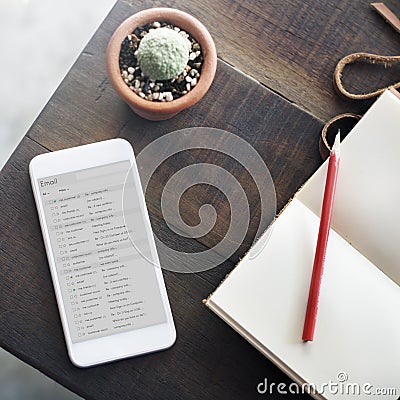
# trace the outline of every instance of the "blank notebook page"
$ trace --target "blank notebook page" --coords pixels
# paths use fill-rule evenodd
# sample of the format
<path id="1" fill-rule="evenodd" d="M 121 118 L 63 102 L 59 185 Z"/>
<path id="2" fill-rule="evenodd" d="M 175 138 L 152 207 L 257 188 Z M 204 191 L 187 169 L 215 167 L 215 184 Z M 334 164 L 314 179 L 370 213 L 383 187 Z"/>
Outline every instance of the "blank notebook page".
<path id="1" fill-rule="evenodd" d="M 374 388 L 395 387 L 400 394 L 400 288 L 335 232 L 331 231 L 328 246 L 324 276 L 322 284 L 315 338 L 313 343 L 303 343 L 301 339 L 319 223 L 319 218 L 295 198 L 274 223 L 270 236 L 265 246 L 254 259 L 250 251 L 209 299 L 207 305 L 216 312 L 251 342 L 276 362 L 294 378 L 318 385 L 336 380 L 338 373 L 344 372 L 349 376 L 348 381 L 361 384 L 370 383 Z M 345 398 L 354 400 L 354 396 L 341 396 L 324 393 L 327 399 Z M 372 399 L 371 395 L 360 394 L 357 399 Z M 397 399 L 397 396 L 379 396 L 383 399 Z"/>
<path id="2" fill-rule="evenodd" d="M 332 227 L 400 286 L 400 127 L 400 99 L 387 90 L 373 106 L 345 139 L 341 146 L 341 158 L 332 221 Z M 324 164 L 298 194 L 298 198 L 316 214 L 320 213 L 326 174 L 327 163 Z"/>

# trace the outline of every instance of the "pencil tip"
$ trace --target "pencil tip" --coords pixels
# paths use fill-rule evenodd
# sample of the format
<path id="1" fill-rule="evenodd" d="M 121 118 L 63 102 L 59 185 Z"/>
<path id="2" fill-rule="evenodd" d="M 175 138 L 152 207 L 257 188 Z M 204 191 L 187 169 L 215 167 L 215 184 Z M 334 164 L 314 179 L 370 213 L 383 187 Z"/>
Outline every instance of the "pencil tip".
<path id="1" fill-rule="evenodd" d="M 338 132 L 335 138 L 335 140 L 332 148 L 332 152 L 336 152 L 335 153 L 339 152 L 340 146 L 340 130 L 338 130 Z"/>

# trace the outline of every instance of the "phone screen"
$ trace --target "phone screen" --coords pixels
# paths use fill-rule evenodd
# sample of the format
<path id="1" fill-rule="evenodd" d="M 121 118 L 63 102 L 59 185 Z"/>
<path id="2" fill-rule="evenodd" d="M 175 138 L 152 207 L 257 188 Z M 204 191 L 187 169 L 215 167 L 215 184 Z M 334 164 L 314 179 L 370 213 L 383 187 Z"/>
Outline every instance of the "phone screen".
<path id="1" fill-rule="evenodd" d="M 140 200 L 142 195 L 135 186 L 130 161 L 124 161 L 115 163 L 38 179 L 38 183 L 57 273 L 72 342 L 80 342 L 159 324 L 167 322 L 165 311 L 159 288 L 149 240 L 150 230 L 146 229 L 147 223 Z"/>

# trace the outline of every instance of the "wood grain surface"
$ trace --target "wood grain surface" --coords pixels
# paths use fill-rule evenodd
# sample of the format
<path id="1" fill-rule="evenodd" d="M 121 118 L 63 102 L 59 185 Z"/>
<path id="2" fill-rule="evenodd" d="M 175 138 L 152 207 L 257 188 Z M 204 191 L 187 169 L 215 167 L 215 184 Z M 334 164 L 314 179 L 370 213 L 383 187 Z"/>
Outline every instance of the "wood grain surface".
<path id="1" fill-rule="evenodd" d="M 260 195 L 251 176 L 238 162 L 215 151 L 193 150 L 172 157 L 162 164 L 152 178 L 146 196 L 154 232 L 164 243 L 182 252 L 196 252 L 211 249 L 226 234 L 232 215 L 225 195 L 211 186 L 197 185 L 186 192 L 180 203 L 182 219 L 196 225 L 200 207 L 208 202 L 216 208 L 218 217 L 214 230 L 198 240 L 184 240 L 170 231 L 163 218 L 160 201 L 165 182 L 184 166 L 200 161 L 222 166 L 237 179 L 245 191 L 250 206 L 251 220 L 246 237 L 233 255 L 215 269 L 195 274 L 164 273 L 178 334 L 177 343 L 167 351 L 88 369 L 77 369 L 68 359 L 28 176 L 28 163 L 34 156 L 41 153 L 117 137 L 125 138 L 132 144 L 137 154 L 156 139 L 179 129 L 201 126 L 227 130 L 247 141 L 260 155 L 270 170 L 275 186 L 278 212 L 321 163 L 317 147 L 323 121 L 341 111 L 363 112 L 369 104 L 344 101 L 335 94 L 331 86 L 331 75 L 339 58 L 353 51 L 365 51 L 396 55 L 399 37 L 373 12 L 366 1 L 245 1 L 134 0 L 118 2 L 92 38 L 0 174 L 0 216 L 3 228 L 0 232 L 0 345 L 9 351 L 75 392 L 88 399 L 245 399 L 260 398 L 255 386 L 262 381 L 291 383 L 284 374 L 218 318 L 202 305 L 201 300 L 209 295 L 251 245 L 259 224 L 265 229 L 275 215 L 270 212 L 261 218 Z M 154 6 L 170 6 L 190 12 L 208 27 L 215 40 L 220 58 L 216 78 L 208 94 L 194 107 L 168 121 L 151 123 L 135 115 L 114 92 L 107 78 L 105 66 L 105 49 L 113 30 L 131 13 Z M 380 85 L 400 75 L 398 68 L 383 70 L 362 66 L 350 71 L 347 80 L 357 92 L 369 85 Z M 160 251 L 160 260 L 167 269 L 185 261 L 178 256 L 171 256 Z M 397 1 L 386 2 L 394 11 L 400 13 Z M 288 399 L 309 398 L 304 395 L 285 395 Z M 210 258 L 228 256 L 222 252 L 217 255 L 211 251 Z M 282 398 L 277 392 L 267 398 Z"/>
<path id="2" fill-rule="evenodd" d="M 129 0 L 136 10 L 150 7 L 154 4 L 166 6 L 170 5 L 193 14 L 206 24 L 215 40 L 219 57 L 322 120 L 326 120 L 335 115 L 344 112 L 364 112 L 371 102 L 358 103 L 341 99 L 332 91 L 332 77 L 335 66 L 339 59 L 350 53 L 363 51 L 378 54 L 399 55 L 400 37 L 370 6 L 370 1 L 362 0 L 306 0 L 248 0 L 244 1 L 224 0 L 204 0 L 200 2 L 181 0 L 175 0 L 170 2 L 147 0 Z M 383 87 L 387 83 L 399 81 L 400 66 L 387 69 L 377 66 L 362 65 L 350 68 L 346 76 L 345 82 L 356 94 L 373 87 Z M 396 0 L 388 0 L 384 3 L 400 17 L 400 3 Z"/>

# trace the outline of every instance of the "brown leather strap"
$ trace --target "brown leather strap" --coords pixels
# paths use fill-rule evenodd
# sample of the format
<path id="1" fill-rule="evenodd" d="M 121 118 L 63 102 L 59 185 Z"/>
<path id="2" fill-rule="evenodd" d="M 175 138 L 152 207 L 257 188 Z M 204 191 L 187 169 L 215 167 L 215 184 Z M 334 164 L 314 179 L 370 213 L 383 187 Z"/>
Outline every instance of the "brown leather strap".
<path id="1" fill-rule="evenodd" d="M 386 21 L 388 23 L 399 33 L 400 33 L 400 19 L 383 3 L 371 3 L 371 5 Z"/>
<path id="2" fill-rule="evenodd" d="M 389 88 L 400 88 L 400 81 L 386 87 L 381 88 L 372 92 L 357 94 L 352 93 L 345 89 L 342 82 L 342 78 L 344 69 L 347 65 L 360 62 L 365 62 L 371 64 L 380 64 L 386 67 L 391 66 L 396 63 L 400 63 L 400 56 L 384 56 L 373 54 L 360 52 L 351 54 L 344 57 L 339 61 L 335 69 L 333 83 L 337 92 L 347 98 L 358 100 L 363 100 L 377 97 Z"/>
<path id="3" fill-rule="evenodd" d="M 329 156 L 334 139 L 339 129 L 341 132 L 341 141 L 354 126 L 361 118 L 362 116 L 357 114 L 349 113 L 345 113 L 334 117 L 327 122 L 324 126 L 322 130 L 320 139 L 319 144 L 319 150 L 321 157 L 325 160 Z"/>
<path id="4" fill-rule="evenodd" d="M 348 55 L 342 58 L 338 63 L 335 69 L 333 79 L 334 87 L 338 93 L 344 96 L 344 97 L 356 100 L 363 100 L 373 98 L 378 96 L 389 88 L 400 88 L 400 81 L 386 87 L 378 89 L 372 92 L 359 94 L 352 93 L 345 89 L 342 81 L 343 71 L 347 65 L 362 62 L 372 64 L 378 64 L 383 65 L 386 67 L 391 66 L 396 63 L 400 63 L 400 56 L 385 56 L 374 54 L 360 52 Z M 400 19 L 383 3 L 371 3 L 371 6 L 400 34 Z"/>
<path id="5" fill-rule="evenodd" d="M 386 67 L 391 66 L 396 63 L 400 63 L 400 56 L 385 56 L 360 52 L 348 55 L 342 58 L 338 63 L 334 71 L 333 80 L 334 87 L 337 92 L 344 97 L 356 100 L 363 100 L 376 97 L 388 89 L 395 91 L 394 89 L 400 88 L 400 81 L 386 87 L 378 89 L 372 92 L 357 94 L 352 93 L 345 89 L 342 81 L 343 71 L 347 65 L 361 62 L 373 64 L 380 64 Z M 356 114 L 346 113 L 333 118 L 326 123 L 322 131 L 319 144 L 319 150 L 322 158 L 325 159 L 329 156 L 331 149 L 329 142 L 330 136 L 334 137 L 339 127 L 338 121 L 346 123 L 348 128 L 353 123 L 355 124 L 362 117 Z M 371 3 L 371 6 L 400 34 L 400 19 L 383 3 Z M 332 129 L 336 131 L 329 134 Z M 343 132 L 346 134 L 349 132 Z"/>

